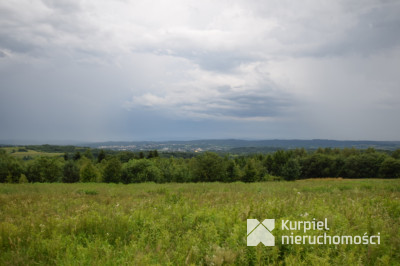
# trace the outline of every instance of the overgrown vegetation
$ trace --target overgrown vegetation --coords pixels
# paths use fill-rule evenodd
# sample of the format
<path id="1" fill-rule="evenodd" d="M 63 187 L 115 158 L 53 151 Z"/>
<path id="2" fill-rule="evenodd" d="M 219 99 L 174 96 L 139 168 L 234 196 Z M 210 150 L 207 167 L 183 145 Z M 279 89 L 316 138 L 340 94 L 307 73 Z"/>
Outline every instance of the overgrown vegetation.
<path id="1" fill-rule="evenodd" d="M 400 265 L 400 222 L 400 180 L 379 180 L 375 179 L 353 180 L 342 179 L 286 182 L 240 183 L 161 184 L 147 183 L 126 185 L 118 184 L 0 184 L 0 265 L 146 265 L 150 264 L 169 265 L 200 264 L 213 265 L 329 265 Z M 261 219 L 272 218 L 310 221 L 314 218 L 322 221 L 327 217 L 331 235 L 373 235 L 379 232 L 381 237 L 380 245 L 281 245 L 280 236 L 284 233 L 277 223 L 274 233 L 276 240 L 276 247 L 266 247 L 261 244 L 256 247 L 246 247 L 246 220 L 250 218 Z"/>

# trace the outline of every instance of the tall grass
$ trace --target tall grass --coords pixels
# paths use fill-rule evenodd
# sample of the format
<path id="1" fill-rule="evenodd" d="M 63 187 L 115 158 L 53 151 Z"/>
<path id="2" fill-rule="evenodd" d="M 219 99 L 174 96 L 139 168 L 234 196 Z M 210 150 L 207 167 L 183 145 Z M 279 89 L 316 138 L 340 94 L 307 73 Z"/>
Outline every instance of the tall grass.
<path id="1" fill-rule="evenodd" d="M 109 184 L 0 184 L 0 265 L 54 264 L 61 265 L 114 265 L 118 264 L 139 265 L 156 264 L 167 265 L 200 264 L 216 265 L 229 264 L 245 265 L 249 264 L 302 265 L 340 264 L 387 265 L 400 264 L 400 180 L 306 180 L 293 182 L 278 182 L 245 184 L 241 183 L 156 184 L 150 183 L 125 185 Z M 331 235 L 362 235 L 366 232 L 370 235 L 381 233 L 381 245 L 281 245 L 279 239 L 275 247 L 265 247 L 261 244 L 256 247 L 246 247 L 246 222 L 248 218 L 264 219 L 268 218 L 297 220 L 328 219 Z M 274 233 L 278 240 L 283 232 L 277 225 Z"/>

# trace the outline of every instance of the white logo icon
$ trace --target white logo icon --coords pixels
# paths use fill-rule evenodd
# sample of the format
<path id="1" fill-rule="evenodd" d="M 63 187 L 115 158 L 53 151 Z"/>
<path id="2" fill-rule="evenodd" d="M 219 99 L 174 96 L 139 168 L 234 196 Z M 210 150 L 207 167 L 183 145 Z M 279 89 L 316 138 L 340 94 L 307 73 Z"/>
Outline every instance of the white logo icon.
<path id="1" fill-rule="evenodd" d="M 247 219 L 247 246 L 256 246 L 261 242 L 266 246 L 275 246 L 275 238 L 272 234 L 271 231 L 274 229 L 275 225 L 275 219 L 266 219 L 261 223 L 256 219 Z"/>

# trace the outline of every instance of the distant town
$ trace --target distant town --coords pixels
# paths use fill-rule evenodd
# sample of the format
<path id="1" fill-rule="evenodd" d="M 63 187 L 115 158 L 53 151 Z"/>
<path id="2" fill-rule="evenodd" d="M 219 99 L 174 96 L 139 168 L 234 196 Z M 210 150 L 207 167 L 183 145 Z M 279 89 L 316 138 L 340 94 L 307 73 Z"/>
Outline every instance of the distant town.
<path id="1" fill-rule="evenodd" d="M 163 152 L 201 152 L 205 151 L 228 152 L 262 152 L 275 151 L 279 149 L 287 150 L 291 149 L 302 148 L 309 150 L 314 150 L 320 148 L 353 148 L 362 149 L 373 148 L 379 150 L 395 150 L 400 148 L 400 141 L 351 141 L 329 140 L 322 140 L 318 139 L 312 140 L 248 140 L 226 139 L 221 140 L 203 140 L 181 141 L 147 141 L 125 142 L 106 142 L 85 144 L 85 146 L 100 149 L 107 149 L 119 151 L 134 151 L 157 150 Z"/>

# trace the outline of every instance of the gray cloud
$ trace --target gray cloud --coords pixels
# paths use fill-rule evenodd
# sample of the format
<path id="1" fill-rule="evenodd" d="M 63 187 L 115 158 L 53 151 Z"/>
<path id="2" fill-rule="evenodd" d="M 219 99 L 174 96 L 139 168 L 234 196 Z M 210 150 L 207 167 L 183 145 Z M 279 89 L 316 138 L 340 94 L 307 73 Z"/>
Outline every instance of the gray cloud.
<path id="1" fill-rule="evenodd" d="M 345 138 L 396 138 L 400 123 L 396 115 L 400 110 L 399 80 L 397 71 L 400 67 L 400 36 L 397 32 L 400 26 L 400 5 L 398 1 L 360 0 L 294 2 L 245 0 L 227 1 L 191 1 L 181 0 L 148 2 L 144 1 L 75 1 L 47 0 L 37 1 L 0 1 L 0 103 L 1 109 L 0 124 L 7 125 L 0 130 L 0 138 L 21 134 L 35 134 L 39 137 L 44 129 L 54 136 L 63 134 L 62 138 L 97 135 L 101 138 L 118 136 L 146 138 L 146 128 L 158 128 L 147 121 L 154 121 L 164 128 L 169 122 L 188 135 L 196 135 L 194 130 L 182 130 L 187 124 L 192 128 L 209 127 L 215 130 L 215 138 L 224 135 L 222 128 L 226 126 L 234 137 L 262 137 L 263 131 L 266 137 Z M 23 133 L 24 124 L 30 124 L 31 133 Z M 136 127 L 123 126 L 133 120 Z M 173 137 L 174 131 L 172 126 L 168 134 Z M 145 110 L 147 122 L 142 120 Z M 242 130 L 243 126 L 253 131 Z"/>
<path id="2" fill-rule="evenodd" d="M 61 13 L 65 14 L 69 14 L 74 13 L 81 11 L 81 6 L 79 1 L 75 1 L 59 0 L 42 0 L 42 3 L 46 5 L 48 8 L 56 10 Z"/>
<path id="3" fill-rule="evenodd" d="M 390 3 L 382 4 L 376 3 L 373 5 L 360 6 L 358 10 L 354 10 L 351 14 L 353 22 L 351 23 L 351 27 L 344 27 L 339 39 L 330 40 L 319 48 L 304 55 L 329 56 L 339 56 L 353 54 L 367 55 L 394 48 L 398 46 L 400 41 L 400 36 L 394 33 L 400 26 L 400 19 L 398 15 L 400 12 L 400 4 L 397 2 L 391 2 Z"/>
<path id="4" fill-rule="evenodd" d="M 220 52 L 205 52 L 201 54 L 193 53 L 195 54 L 182 54 L 181 56 L 194 62 L 200 66 L 204 69 L 210 71 L 215 71 L 228 72 L 233 70 L 242 64 L 245 64 L 256 61 L 258 59 L 250 55 L 235 53 L 237 52 L 230 52 L 222 51 Z"/>

